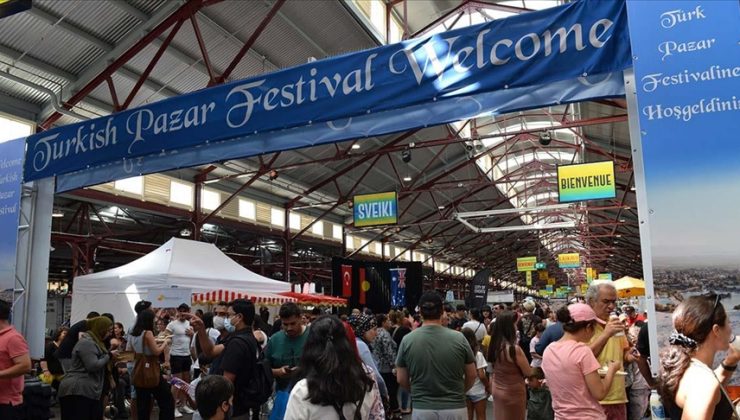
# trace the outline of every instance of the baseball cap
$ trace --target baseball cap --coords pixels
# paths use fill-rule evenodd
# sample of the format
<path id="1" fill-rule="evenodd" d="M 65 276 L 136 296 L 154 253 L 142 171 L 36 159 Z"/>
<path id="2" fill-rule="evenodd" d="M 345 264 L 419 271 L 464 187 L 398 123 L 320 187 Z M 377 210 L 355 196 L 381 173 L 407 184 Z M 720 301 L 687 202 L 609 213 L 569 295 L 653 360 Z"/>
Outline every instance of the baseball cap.
<path id="1" fill-rule="evenodd" d="M 140 300 L 140 301 L 136 303 L 134 309 L 137 314 L 138 314 L 150 308 L 152 304 L 151 302 L 144 300 Z"/>
<path id="2" fill-rule="evenodd" d="M 576 303 L 568 306 L 569 313 L 574 322 L 591 321 L 598 320 L 598 318 L 594 311 L 589 305 L 581 303 Z"/>
<path id="3" fill-rule="evenodd" d="M 423 293 L 418 302 L 418 305 L 420 309 L 432 310 L 436 309 L 441 310 L 443 305 L 442 297 L 437 293 L 433 291 L 428 291 Z"/>

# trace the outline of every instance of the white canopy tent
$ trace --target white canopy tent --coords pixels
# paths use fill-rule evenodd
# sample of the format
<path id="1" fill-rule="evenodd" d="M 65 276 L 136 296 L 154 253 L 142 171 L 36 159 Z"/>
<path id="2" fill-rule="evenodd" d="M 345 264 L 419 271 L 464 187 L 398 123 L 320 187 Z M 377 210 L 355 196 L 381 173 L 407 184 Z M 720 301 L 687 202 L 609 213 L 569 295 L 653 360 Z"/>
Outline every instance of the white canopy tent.
<path id="1" fill-rule="evenodd" d="M 134 306 L 140 299 L 145 299 L 150 289 L 167 289 L 175 287 L 192 290 L 192 292 L 207 292 L 216 289 L 237 290 L 256 295 L 278 293 L 292 290 L 289 283 L 273 280 L 259 275 L 241 266 L 222 252 L 212 244 L 176 238 L 172 238 L 154 251 L 128 264 L 102 272 L 81 276 L 74 278 L 71 314 L 72 322 L 84 319 L 89 311 L 112 313 L 117 321 L 122 322 L 127 328 L 133 324 L 135 317 Z"/>

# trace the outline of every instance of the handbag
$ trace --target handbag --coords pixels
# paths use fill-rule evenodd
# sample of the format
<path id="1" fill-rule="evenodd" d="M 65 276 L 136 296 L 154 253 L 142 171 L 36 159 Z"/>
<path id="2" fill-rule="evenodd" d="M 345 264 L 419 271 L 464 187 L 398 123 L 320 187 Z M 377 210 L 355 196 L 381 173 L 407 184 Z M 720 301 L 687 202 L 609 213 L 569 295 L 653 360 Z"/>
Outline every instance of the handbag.
<path id="1" fill-rule="evenodd" d="M 160 370 L 159 357 L 154 355 L 147 355 L 143 353 L 143 333 L 140 337 L 141 345 L 141 354 L 135 349 L 133 374 L 132 381 L 134 386 L 140 388 L 154 388 L 158 386 L 160 381 L 161 372 Z"/>

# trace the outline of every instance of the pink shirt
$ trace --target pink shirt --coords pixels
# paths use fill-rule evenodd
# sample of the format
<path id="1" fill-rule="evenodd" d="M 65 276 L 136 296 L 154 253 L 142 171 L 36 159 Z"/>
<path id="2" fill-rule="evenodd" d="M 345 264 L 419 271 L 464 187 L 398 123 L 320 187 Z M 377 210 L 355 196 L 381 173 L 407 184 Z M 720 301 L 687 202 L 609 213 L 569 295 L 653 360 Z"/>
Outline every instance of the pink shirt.
<path id="1" fill-rule="evenodd" d="M 0 331 L 0 370 L 8 369 L 14 365 L 13 358 L 29 353 L 28 345 L 22 335 L 11 326 Z M 18 405 L 23 402 L 23 398 L 22 394 L 24 386 L 24 377 L 21 375 L 11 379 L 0 379 L 0 404 L 7 404 Z"/>
<path id="2" fill-rule="evenodd" d="M 560 340 L 549 345 L 544 352 L 542 366 L 552 397 L 552 404 L 555 414 L 555 419 L 605 420 L 606 416 L 598 401 L 590 394 L 585 379 L 586 375 L 599 369 L 600 365 L 588 346 L 582 343 L 571 340 Z"/>

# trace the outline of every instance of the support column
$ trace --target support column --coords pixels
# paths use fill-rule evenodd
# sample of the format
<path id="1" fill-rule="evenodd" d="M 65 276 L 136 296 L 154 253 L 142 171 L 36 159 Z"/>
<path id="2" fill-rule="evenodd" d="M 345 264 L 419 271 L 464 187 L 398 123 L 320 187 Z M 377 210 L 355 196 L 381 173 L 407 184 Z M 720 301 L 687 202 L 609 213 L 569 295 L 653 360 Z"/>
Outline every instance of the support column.
<path id="1" fill-rule="evenodd" d="M 290 206 L 286 205 L 284 212 L 284 236 L 283 234 L 284 242 L 284 280 L 290 282 L 290 263 L 291 241 L 290 229 L 289 222 Z"/>
<path id="2" fill-rule="evenodd" d="M 46 325 L 46 308 L 49 258 L 51 243 L 51 230 L 54 193 L 54 182 L 51 177 L 23 185 L 16 263 L 16 281 L 13 310 L 13 324 L 27 340 L 31 358 L 42 358 L 44 353 L 44 341 Z"/>

